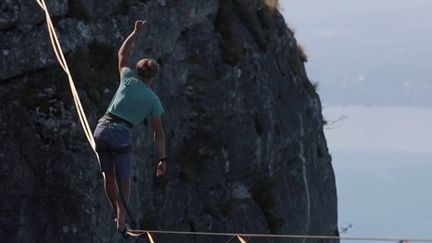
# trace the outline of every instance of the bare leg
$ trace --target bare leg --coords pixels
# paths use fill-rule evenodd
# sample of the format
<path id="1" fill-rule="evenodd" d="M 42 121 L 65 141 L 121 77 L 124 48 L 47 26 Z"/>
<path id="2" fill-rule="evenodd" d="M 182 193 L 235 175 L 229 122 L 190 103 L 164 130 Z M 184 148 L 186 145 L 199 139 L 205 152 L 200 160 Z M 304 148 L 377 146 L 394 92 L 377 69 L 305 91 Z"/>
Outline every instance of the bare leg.
<path id="1" fill-rule="evenodd" d="M 126 211 L 121 199 L 119 197 L 118 203 L 118 207 L 117 224 L 117 228 L 120 229 L 120 230 L 125 228 L 125 222 L 124 224 Z M 120 182 L 123 195 L 126 204 L 130 203 L 129 202 L 130 196 L 130 177 L 125 177 L 127 178 L 120 179 Z"/>
<path id="2" fill-rule="evenodd" d="M 105 190 L 107 197 L 108 198 L 114 213 L 114 214 L 117 217 L 118 210 L 117 209 L 118 205 L 117 200 L 117 190 L 115 178 L 116 178 L 115 175 L 114 169 L 113 171 L 105 172 L 104 173 L 104 182 Z"/>

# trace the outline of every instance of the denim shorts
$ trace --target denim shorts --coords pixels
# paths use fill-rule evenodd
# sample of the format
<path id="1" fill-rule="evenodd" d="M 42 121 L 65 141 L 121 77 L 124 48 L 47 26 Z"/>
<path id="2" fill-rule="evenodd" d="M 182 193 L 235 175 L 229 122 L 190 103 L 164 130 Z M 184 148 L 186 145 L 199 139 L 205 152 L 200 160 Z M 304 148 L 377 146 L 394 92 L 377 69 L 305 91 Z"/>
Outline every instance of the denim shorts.
<path id="1" fill-rule="evenodd" d="M 119 178 L 126 178 L 131 176 L 131 150 L 132 140 L 130 132 L 126 129 L 122 127 L 112 123 L 108 122 L 99 122 L 94 132 L 94 136 L 96 144 L 96 150 L 99 156 L 101 168 L 102 172 L 115 172 Z"/>

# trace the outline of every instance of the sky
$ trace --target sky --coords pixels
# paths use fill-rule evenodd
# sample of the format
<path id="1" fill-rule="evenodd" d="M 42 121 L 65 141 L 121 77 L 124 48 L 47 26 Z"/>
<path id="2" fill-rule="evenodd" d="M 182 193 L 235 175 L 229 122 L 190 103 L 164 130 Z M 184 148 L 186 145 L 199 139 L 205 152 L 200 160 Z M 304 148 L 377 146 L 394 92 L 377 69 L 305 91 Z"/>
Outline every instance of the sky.
<path id="1" fill-rule="evenodd" d="M 318 90 L 323 106 L 323 114 L 328 123 L 325 132 L 336 176 L 338 195 L 338 219 L 340 229 L 352 225 L 343 236 L 432 238 L 432 195 L 429 190 L 432 183 L 432 84 L 431 76 L 432 64 L 430 60 L 432 56 L 432 0 L 329 0 L 325 1 L 311 0 L 279 0 L 279 8 L 289 27 L 295 31 L 297 41 L 303 46 L 308 57 L 306 68 L 310 80 L 318 83 Z"/>
<path id="2" fill-rule="evenodd" d="M 310 79 L 320 83 L 320 93 L 326 103 L 337 104 L 382 105 L 411 105 L 432 107 L 432 99 L 428 97 L 432 90 L 432 83 L 430 77 L 432 49 L 430 45 L 432 38 L 432 1 L 426 0 L 330 0 L 326 1 L 298 0 L 280 0 L 280 4 L 288 26 L 296 32 L 298 42 L 303 45 L 309 57 L 307 66 Z"/>

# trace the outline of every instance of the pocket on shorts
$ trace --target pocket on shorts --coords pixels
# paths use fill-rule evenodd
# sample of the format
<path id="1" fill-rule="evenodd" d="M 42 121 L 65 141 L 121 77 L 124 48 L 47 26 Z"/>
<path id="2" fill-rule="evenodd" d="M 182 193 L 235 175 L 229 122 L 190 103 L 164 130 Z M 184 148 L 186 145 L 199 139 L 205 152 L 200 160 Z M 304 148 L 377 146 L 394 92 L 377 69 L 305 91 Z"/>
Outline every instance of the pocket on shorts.
<path id="1" fill-rule="evenodd" d="M 111 128 L 112 136 L 111 145 L 111 149 L 113 153 L 122 153 L 120 154 L 131 152 L 132 142 L 132 138 L 130 134 L 126 129 L 119 127 L 113 127 Z"/>

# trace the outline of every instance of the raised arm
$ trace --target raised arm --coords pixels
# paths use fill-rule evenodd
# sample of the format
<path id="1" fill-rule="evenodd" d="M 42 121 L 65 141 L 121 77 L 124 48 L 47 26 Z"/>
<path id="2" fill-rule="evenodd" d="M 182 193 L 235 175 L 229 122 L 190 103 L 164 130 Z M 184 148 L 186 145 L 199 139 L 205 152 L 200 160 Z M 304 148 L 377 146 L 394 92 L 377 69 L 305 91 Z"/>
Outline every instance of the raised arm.
<path id="1" fill-rule="evenodd" d="M 143 20 L 136 20 L 134 29 L 131 34 L 127 37 L 120 48 L 118 52 L 118 67 L 120 72 L 123 67 L 128 67 L 129 65 L 127 59 L 127 54 L 129 49 L 132 45 L 140 31 L 142 27 L 142 26 L 147 22 Z"/>

